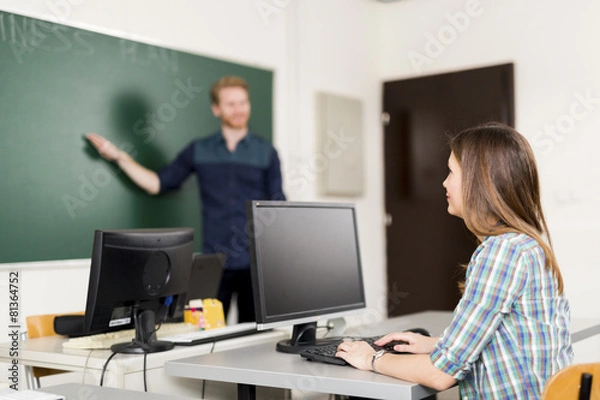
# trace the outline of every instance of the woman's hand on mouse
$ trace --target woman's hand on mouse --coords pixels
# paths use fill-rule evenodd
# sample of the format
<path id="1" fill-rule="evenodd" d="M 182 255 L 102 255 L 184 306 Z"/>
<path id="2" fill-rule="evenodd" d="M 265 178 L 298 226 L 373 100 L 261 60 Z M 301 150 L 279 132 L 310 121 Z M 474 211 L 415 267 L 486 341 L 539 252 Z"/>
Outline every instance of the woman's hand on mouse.
<path id="1" fill-rule="evenodd" d="M 396 332 L 385 335 L 374 343 L 379 346 L 384 346 L 390 342 L 395 341 L 400 341 L 407 342 L 407 344 L 398 344 L 394 346 L 393 350 L 400 352 L 407 352 L 417 354 L 428 354 L 432 352 L 439 338 L 437 337 L 431 337 L 411 332 Z"/>

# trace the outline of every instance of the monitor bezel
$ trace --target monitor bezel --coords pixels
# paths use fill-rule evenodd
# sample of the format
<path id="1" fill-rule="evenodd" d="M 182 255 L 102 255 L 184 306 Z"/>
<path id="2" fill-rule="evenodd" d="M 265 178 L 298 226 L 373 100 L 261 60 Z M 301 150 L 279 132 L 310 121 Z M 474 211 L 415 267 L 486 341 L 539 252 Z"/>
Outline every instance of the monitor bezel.
<path id="1" fill-rule="evenodd" d="M 355 315 L 365 311 L 367 307 L 358 232 L 358 218 L 355 204 L 349 203 L 315 202 L 267 201 L 255 201 L 247 202 L 247 211 L 251 278 L 252 280 L 257 329 L 262 330 L 326 321 L 338 318 Z M 339 306 L 329 309 L 322 308 L 294 314 L 266 315 L 266 309 L 264 287 L 262 280 L 264 273 L 260 261 L 261 254 L 256 245 L 256 239 L 260 233 L 259 229 L 269 221 L 257 221 L 257 215 L 256 210 L 260 208 L 323 208 L 347 209 L 352 212 L 354 225 L 354 234 L 358 267 L 358 277 L 360 288 L 360 301 L 353 304 L 349 304 L 344 307 Z"/>

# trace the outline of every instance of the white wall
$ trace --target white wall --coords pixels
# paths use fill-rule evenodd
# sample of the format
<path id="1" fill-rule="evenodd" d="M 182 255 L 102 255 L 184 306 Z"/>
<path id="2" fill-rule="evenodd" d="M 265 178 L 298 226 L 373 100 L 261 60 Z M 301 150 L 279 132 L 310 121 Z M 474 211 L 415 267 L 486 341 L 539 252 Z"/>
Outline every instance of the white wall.
<path id="1" fill-rule="evenodd" d="M 290 152 L 287 161 L 290 186 L 288 193 L 293 200 L 308 200 L 354 202 L 358 209 L 360 241 L 369 312 L 357 322 L 364 322 L 386 317 L 385 262 L 385 234 L 383 222 L 383 181 L 382 166 L 383 146 L 379 118 L 380 106 L 379 87 L 376 76 L 374 44 L 376 39 L 374 5 L 371 0 L 358 0 L 349 5 L 348 0 L 308 1 L 290 1 L 288 13 L 290 27 L 294 32 L 287 43 L 296 50 L 289 66 L 295 69 L 293 77 L 299 84 L 295 99 L 289 99 L 297 108 L 291 112 L 290 137 Z M 319 195 L 317 180 L 318 167 L 314 168 L 315 153 L 322 152 L 317 147 L 316 104 L 316 92 L 326 92 L 360 100 L 363 104 L 363 122 L 364 194 L 359 197 L 326 197 Z M 310 185 L 298 182 L 298 171 L 303 171 L 301 175 Z"/>
<path id="2" fill-rule="evenodd" d="M 600 126 L 600 55 L 596 50 L 600 29 L 595 17 L 600 14 L 600 3 L 581 0 L 569 2 L 505 0 L 501 2 L 486 0 L 438 0 L 435 7 L 425 7 L 423 0 L 404 0 L 396 3 L 378 5 L 379 34 L 378 47 L 378 76 L 386 80 L 465 69 L 508 62 L 515 62 L 516 127 L 531 141 L 537 156 L 542 182 L 543 201 L 558 258 L 564 275 L 567 293 L 571 301 L 573 316 L 600 318 L 597 284 L 600 280 L 596 248 L 600 235 L 600 186 L 598 178 L 600 166 L 596 163 Z M 411 58 L 421 60 L 415 53 L 427 56 L 429 62 L 411 62 Z M 441 49 L 432 44 L 431 36 L 442 40 Z M 553 128 L 555 137 L 549 134 Z"/>

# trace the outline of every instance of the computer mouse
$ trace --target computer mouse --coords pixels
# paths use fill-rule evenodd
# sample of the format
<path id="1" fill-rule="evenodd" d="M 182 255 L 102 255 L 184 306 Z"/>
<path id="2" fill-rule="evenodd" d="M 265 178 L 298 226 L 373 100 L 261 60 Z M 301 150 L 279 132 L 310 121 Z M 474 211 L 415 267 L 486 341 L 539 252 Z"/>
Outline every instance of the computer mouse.
<path id="1" fill-rule="evenodd" d="M 399 354 L 406 354 L 408 353 L 401 352 L 394 350 L 394 346 L 395 346 L 399 344 L 408 344 L 408 342 L 400 340 L 393 340 L 381 347 L 384 349 L 389 352 Z M 426 329 L 422 328 L 414 328 L 406 330 L 407 332 L 411 332 L 419 334 L 426 336 L 431 336 L 429 332 Z"/>
<path id="2" fill-rule="evenodd" d="M 408 344 L 408 342 L 400 340 L 393 340 L 382 346 L 382 348 L 391 353 L 401 354 L 405 354 L 405 353 L 394 350 L 394 346 L 401 344 Z"/>
<path id="3" fill-rule="evenodd" d="M 412 328 L 405 331 L 407 332 L 411 332 L 420 334 L 426 336 L 431 336 L 431 335 L 426 329 L 418 327 L 414 328 Z"/>

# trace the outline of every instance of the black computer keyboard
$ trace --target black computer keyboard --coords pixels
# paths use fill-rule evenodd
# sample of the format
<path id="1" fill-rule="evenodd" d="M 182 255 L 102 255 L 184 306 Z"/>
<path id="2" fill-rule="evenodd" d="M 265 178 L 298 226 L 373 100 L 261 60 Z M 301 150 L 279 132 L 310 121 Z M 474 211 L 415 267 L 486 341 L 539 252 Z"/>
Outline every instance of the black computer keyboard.
<path id="1" fill-rule="evenodd" d="M 337 347 L 341 344 L 343 340 L 361 340 L 366 342 L 370 345 L 377 351 L 385 349 L 385 347 L 378 346 L 373 343 L 382 336 L 375 336 L 373 337 L 348 337 L 334 341 L 328 344 L 320 346 L 313 346 L 308 348 L 300 353 L 301 357 L 305 358 L 309 360 L 339 365 L 346 365 L 347 361 L 335 356 L 337 351 Z"/>

